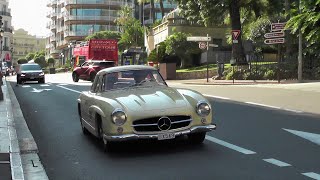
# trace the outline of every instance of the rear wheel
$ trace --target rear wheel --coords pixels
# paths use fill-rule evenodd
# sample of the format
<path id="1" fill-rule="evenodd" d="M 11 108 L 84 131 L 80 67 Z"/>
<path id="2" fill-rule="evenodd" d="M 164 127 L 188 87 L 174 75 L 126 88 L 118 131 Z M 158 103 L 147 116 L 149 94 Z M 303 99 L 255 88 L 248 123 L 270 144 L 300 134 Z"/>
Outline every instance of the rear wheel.
<path id="1" fill-rule="evenodd" d="M 74 82 L 78 82 L 79 80 L 79 75 L 78 74 L 74 72 L 72 75 L 72 78 Z"/>
<path id="2" fill-rule="evenodd" d="M 188 140 L 193 144 L 199 144 L 203 143 L 204 140 L 206 135 L 206 132 L 202 132 L 200 133 L 196 133 L 188 134 Z"/>

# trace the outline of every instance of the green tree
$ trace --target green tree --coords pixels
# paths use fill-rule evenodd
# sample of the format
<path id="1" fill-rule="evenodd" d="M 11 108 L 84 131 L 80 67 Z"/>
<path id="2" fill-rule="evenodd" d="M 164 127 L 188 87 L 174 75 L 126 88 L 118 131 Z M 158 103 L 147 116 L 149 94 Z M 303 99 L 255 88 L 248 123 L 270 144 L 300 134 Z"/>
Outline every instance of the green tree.
<path id="1" fill-rule="evenodd" d="M 120 40 L 121 36 L 122 35 L 118 32 L 112 31 L 99 31 L 101 32 L 96 32 L 93 34 L 86 37 L 85 40 L 96 39 L 109 39 Z"/>
<path id="2" fill-rule="evenodd" d="M 54 58 L 48 58 L 47 62 L 48 64 L 52 64 L 52 68 L 53 66 L 54 68 L 55 62 Z"/>
<path id="3" fill-rule="evenodd" d="M 28 60 L 24 58 L 20 58 L 19 60 L 18 58 L 18 64 L 23 64 L 28 63 Z"/>
<path id="4" fill-rule="evenodd" d="M 189 36 L 185 33 L 177 32 L 167 37 L 167 38 L 165 42 L 166 46 L 166 54 L 170 55 L 174 55 L 178 56 L 181 60 L 181 64 L 180 67 L 183 68 L 192 64 L 192 55 L 194 54 L 198 54 L 202 51 L 199 48 L 197 43 L 195 42 L 193 42 L 187 41 L 187 36 Z"/>
<path id="5" fill-rule="evenodd" d="M 131 47 L 137 46 L 140 47 L 144 45 L 143 36 L 143 28 L 140 21 L 132 17 L 132 15 L 133 9 L 128 6 L 124 6 L 119 12 L 120 17 L 116 20 L 117 26 L 118 24 L 121 28 L 121 38 L 118 44 L 119 46 L 119 50 L 122 51 Z"/>
<path id="6" fill-rule="evenodd" d="M 35 58 L 35 53 L 28 53 L 25 58 L 28 62 L 29 61 Z"/>
<path id="7" fill-rule="evenodd" d="M 239 30 L 242 32 L 242 23 L 247 21 L 252 20 L 253 17 L 257 18 L 264 14 L 264 13 L 271 12 L 270 9 L 274 7 L 268 0 L 209 0 L 176 0 L 179 4 L 179 8 L 181 9 L 180 13 L 189 20 L 201 24 L 208 26 L 215 25 L 220 25 L 230 23 L 232 30 Z M 242 44 L 242 34 L 238 38 L 238 43 L 232 43 L 233 58 L 238 59 L 238 62 L 243 63 L 245 62 L 244 54 Z"/>
<path id="8" fill-rule="evenodd" d="M 301 26 L 301 32 L 306 41 L 306 44 L 310 52 L 311 53 L 320 55 L 320 43 L 319 45 L 320 39 L 320 6 L 320 0 L 300 0 L 301 13 L 300 11 L 299 13 L 299 4 L 295 3 L 295 7 L 292 11 L 292 16 L 289 20 L 286 25 L 287 28 L 292 29 L 292 33 L 297 34 L 298 34 L 299 29 Z"/>
<path id="9" fill-rule="evenodd" d="M 40 57 L 36 57 L 34 60 L 34 62 L 40 65 L 42 69 L 43 68 L 47 67 L 47 64 L 45 60 L 45 57 L 41 55 Z"/>

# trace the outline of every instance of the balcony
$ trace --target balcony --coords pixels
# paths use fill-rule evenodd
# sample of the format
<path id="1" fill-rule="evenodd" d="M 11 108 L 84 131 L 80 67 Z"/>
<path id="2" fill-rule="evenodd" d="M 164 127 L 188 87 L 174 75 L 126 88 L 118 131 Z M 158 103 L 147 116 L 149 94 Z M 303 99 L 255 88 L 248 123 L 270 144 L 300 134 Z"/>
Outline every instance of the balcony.
<path id="1" fill-rule="evenodd" d="M 50 54 L 59 54 L 60 52 L 60 51 L 53 47 L 51 47 L 50 50 Z"/>
<path id="2" fill-rule="evenodd" d="M 57 5 L 58 0 L 51 0 L 47 3 L 47 7 L 52 7 Z"/>
<path id="3" fill-rule="evenodd" d="M 12 29 L 7 27 L 3 27 L 5 28 L 2 28 L 4 32 L 7 32 L 12 33 Z"/>
<path id="4" fill-rule="evenodd" d="M 62 32 L 66 30 L 67 28 L 67 26 L 62 26 L 64 27 L 58 26 L 57 28 L 57 32 Z"/>
<path id="5" fill-rule="evenodd" d="M 9 12 L 4 11 L 0 11 L 0 15 L 3 16 L 10 16 L 11 18 L 11 13 Z"/>
<path id="6" fill-rule="evenodd" d="M 119 17 L 113 16 L 72 16 L 70 15 L 65 17 L 65 22 L 70 21 L 75 21 L 76 24 L 78 20 L 80 22 L 86 21 L 90 22 L 91 21 L 99 22 L 100 20 L 100 23 L 109 22 L 115 23 L 113 22 Z"/>
<path id="7" fill-rule="evenodd" d="M 164 3 L 163 5 L 164 9 L 168 11 L 169 10 L 171 10 L 177 8 L 177 5 L 175 4 L 168 3 Z M 148 4 L 144 6 L 144 10 L 148 10 L 148 12 L 151 8 L 151 4 Z M 160 10 L 161 8 L 159 3 L 155 3 L 154 6 L 154 8 Z"/>
<path id="8" fill-rule="evenodd" d="M 93 32 L 79 31 L 66 31 L 65 33 L 65 37 L 76 36 L 87 36 Z"/>
<path id="9" fill-rule="evenodd" d="M 56 37 L 52 35 L 51 37 L 50 35 L 50 42 L 56 42 Z"/>
<path id="10" fill-rule="evenodd" d="M 65 46 L 69 43 L 65 40 L 61 40 L 57 41 L 57 45 L 56 43 L 57 47 Z"/>
<path id="11" fill-rule="evenodd" d="M 65 0 L 65 7 L 69 9 L 71 6 L 71 8 L 88 7 L 110 8 L 114 8 L 118 9 L 127 4 L 123 1 L 111 0 L 97 0 L 93 1 L 81 0 Z M 127 3 L 128 6 L 133 7 L 133 3 Z"/>

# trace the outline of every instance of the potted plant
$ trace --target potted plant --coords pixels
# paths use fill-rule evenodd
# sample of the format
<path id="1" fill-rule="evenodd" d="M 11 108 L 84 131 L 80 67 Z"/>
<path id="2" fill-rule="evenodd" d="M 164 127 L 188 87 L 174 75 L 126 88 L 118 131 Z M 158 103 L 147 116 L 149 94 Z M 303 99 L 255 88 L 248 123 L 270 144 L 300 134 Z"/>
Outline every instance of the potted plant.
<path id="1" fill-rule="evenodd" d="M 52 67 L 49 68 L 49 73 L 51 74 L 55 74 L 55 69 L 54 64 L 55 66 L 55 60 L 52 58 L 48 58 L 47 62 L 48 60 L 48 64 L 52 64 Z"/>

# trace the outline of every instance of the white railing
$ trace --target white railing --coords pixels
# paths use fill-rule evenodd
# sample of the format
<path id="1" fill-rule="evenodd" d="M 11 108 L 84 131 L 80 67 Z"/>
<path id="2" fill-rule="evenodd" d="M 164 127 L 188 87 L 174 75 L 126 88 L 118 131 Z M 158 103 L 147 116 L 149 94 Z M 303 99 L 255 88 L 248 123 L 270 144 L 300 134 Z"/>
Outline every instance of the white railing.
<path id="1" fill-rule="evenodd" d="M 117 20 L 115 19 L 119 17 L 115 16 L 74 16 L 70 15 L 65 17 L 65 21 L 72 20 L 93 20 L 98 21 L 96 20 L 107 21 L 112 21 Z"/>

